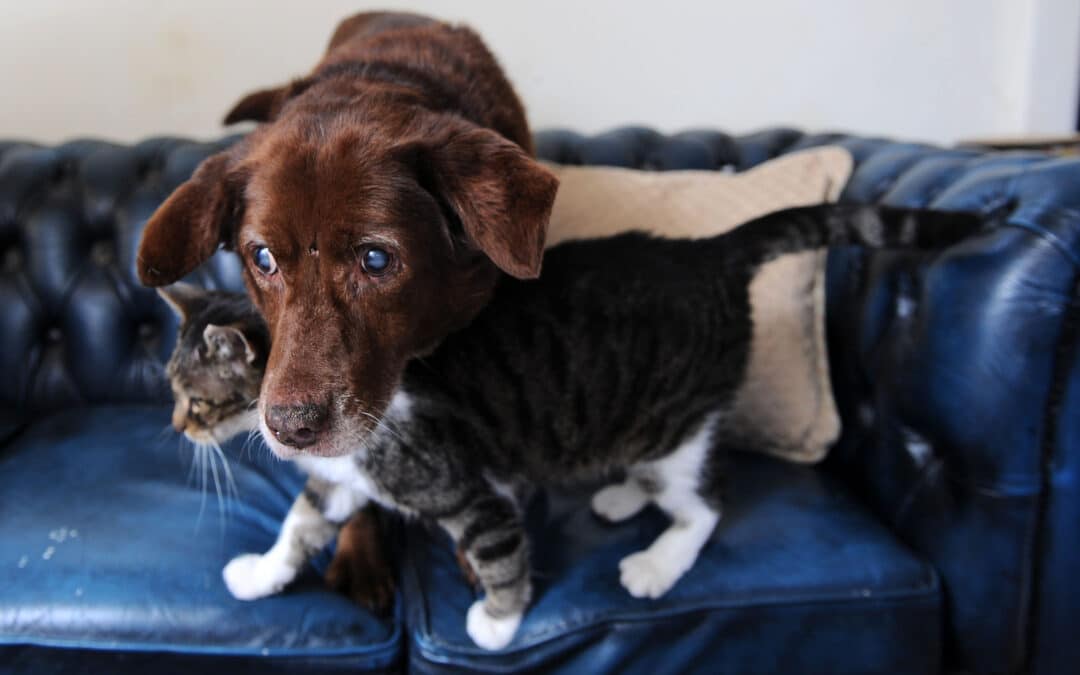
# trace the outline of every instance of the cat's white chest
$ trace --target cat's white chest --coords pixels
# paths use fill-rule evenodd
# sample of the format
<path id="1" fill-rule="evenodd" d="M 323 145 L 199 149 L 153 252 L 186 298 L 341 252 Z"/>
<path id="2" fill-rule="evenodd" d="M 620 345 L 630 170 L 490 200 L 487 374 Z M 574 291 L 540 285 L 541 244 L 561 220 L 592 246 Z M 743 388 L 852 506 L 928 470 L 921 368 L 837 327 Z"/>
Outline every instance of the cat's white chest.
<path id="1" fill-rule="evenodd" d="M 302 456 L 294 459 L 297 465 L 308 474 L 324 481 L 347 488 L 351 491 L 381 503 L 386 503 L 386 499 L 377 488 L 367 473 L 362 470 L 355 457 L 350 455 L 339 457 L 314 457 Z"/>

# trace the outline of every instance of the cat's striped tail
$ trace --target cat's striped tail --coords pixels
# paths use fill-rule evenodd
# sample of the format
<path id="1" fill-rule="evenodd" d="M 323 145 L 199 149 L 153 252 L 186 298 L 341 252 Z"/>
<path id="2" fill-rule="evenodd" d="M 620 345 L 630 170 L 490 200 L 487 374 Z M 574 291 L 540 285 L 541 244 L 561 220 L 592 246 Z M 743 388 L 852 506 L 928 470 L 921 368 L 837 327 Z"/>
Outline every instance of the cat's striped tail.
<path id="1" fill-rule="evenodd" d="M 727 259 L 741 259 L 752 266 L 761 265 L 781 255 L 832 246 L 859 245 L 874 248 L 908 248 L 930 250 L 952 245 L 984 228 L 984 216 L 973 212 L 930 210 L 854 204 L 823 204 L 778 211 L 753 220 L 717 239 Z"/>

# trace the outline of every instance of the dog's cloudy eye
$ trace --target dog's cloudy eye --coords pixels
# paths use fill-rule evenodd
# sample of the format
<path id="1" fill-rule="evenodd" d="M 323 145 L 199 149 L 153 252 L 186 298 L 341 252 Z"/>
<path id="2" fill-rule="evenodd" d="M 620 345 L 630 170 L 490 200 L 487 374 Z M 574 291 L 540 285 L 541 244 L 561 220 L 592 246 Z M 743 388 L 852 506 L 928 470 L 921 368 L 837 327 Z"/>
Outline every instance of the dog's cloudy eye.
<path id="1" fill-rule="evenodd" d="M 277 263 L 267 247 L 263 246 L 255 249 L 253 256 L 253 261 L 256 267 L 264 274 L 269 276 L 277 271 Z"/>
<path id="2" fill-rule="evenodd" d="M 362 260 L 363 269 L 368 273 L 376 276 L 385 273 L 390 266 L 391 258 L 390 254 L 385 250 L 378 248 L 369 248 L 363 253 Z"/>

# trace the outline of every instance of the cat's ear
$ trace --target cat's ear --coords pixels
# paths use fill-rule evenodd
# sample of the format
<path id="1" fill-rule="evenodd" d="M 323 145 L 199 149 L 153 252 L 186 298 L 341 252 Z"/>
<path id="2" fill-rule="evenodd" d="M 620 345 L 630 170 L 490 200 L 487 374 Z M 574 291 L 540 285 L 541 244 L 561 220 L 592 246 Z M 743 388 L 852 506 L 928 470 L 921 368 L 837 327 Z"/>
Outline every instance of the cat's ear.
<path id="1" fill-rule="evenodd" d="M 250 342 L 240 329 L 231 325 L 222 325 L 208 324 L 203 333 L 203 338 L 209 350 L 209 355 L 216 355 L 226 359 L 242 358 L 249 365 L 256 361 L 257 355 Z"/>
<path id="2" fill-rule="evenodd" d="M 196 304 L 202 300 L 205 295 L 204 290 L 194 285 L 182 282 L 178 282 L 171 285 L 156 289 L 161 298 L 169 305 L 181 321 L 186 321 L 195 308 Z"/>

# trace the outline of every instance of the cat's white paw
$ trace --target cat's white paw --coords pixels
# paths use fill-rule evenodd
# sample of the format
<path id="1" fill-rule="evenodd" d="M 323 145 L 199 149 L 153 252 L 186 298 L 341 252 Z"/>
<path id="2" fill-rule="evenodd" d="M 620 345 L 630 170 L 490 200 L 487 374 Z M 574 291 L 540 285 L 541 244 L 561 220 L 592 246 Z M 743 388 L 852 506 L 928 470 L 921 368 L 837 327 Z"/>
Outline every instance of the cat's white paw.
<path id="1" fill-rule="evenodd" d="M 591 507 L 594 513 L 611 522 L 619 522 L 627 519 L 639 513 L 646 505 L 649 498 L 635 483 L 621 483 L 607 486 L 599 490 L 592 496 Z"/>
<path id="2" fill-rule="evenodd" d="M 277 593 L 290 581 L 292 576 L 286 570 L 259 554 L 243 554 L 232 559 L 223 569 L 222 575 L 229 592 L 238 600 L 253 600 Z"/>
<path id="3" fill-rule="evenodd" d="M 628 556 L 622 559 L 619 564 L 621 583 L 632 596 L 639 598 L 659 598 L 671 588 L 685 571 L 673 561 L 664 558 L 649 550 L 645 550 Z"/>
<path id="4" fill-rule="evenodd" d="M 480 647 L 489 650 L 498 650 L 509 644 L 521 622 L 523 614 L 519 613 L 500 618 L 492 617 L 485 608 L 482 600 L 478 600 L 468 609 L 466 630 L 469 636 Z"/>

